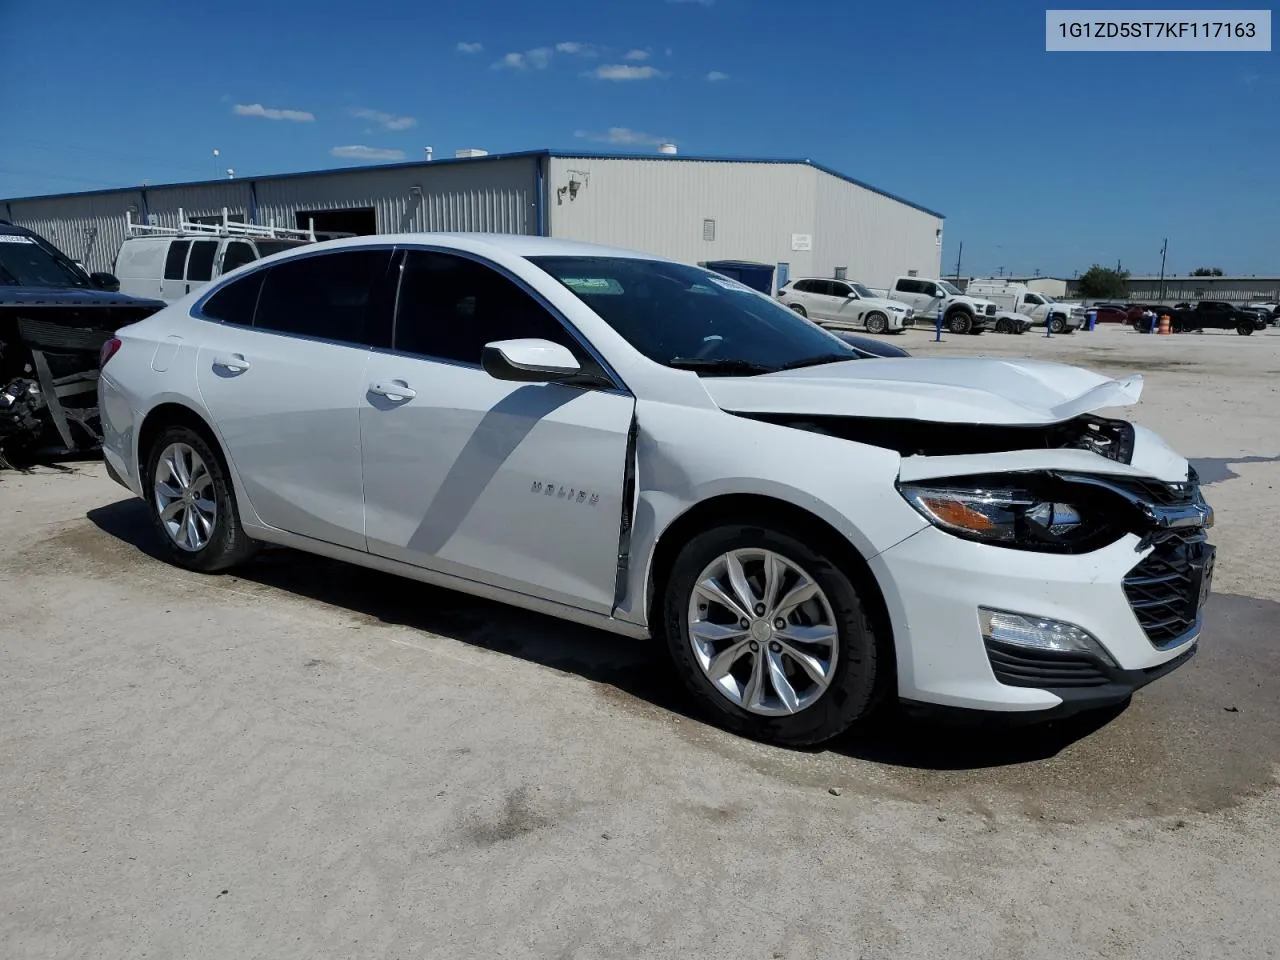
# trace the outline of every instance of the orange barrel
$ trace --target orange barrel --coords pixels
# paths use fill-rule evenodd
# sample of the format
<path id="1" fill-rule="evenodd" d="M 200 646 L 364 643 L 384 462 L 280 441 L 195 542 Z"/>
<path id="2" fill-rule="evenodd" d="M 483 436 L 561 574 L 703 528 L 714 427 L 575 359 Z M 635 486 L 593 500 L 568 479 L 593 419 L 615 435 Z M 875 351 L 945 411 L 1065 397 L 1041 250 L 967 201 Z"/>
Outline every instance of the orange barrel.
<path id="1" fill-rule="evenodd" d="M 1165 335 L 1171 334 L 1171 320 L 1168 314 L 1160 316 L 1158 334 Z"/>

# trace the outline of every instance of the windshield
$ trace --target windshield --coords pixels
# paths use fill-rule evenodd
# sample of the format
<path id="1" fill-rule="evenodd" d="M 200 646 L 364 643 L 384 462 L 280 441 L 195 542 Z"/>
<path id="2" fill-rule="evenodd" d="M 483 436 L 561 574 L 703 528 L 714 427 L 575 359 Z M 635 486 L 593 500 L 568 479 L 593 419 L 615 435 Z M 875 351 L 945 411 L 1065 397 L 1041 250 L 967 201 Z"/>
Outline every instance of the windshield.
<path id="1" fill-rule="evenodd" d="M 956 287 L 945 281 L 939 280 L 937 282 L 938 286 L 944 290 L 948 295 L 954 296 L 958 296 L 962 295 L 961 291 Z"/>
<path id="2" fill-rule="evenodd" d="M 88 280 L 71 266 L 62 262 L 28 236 L 8 234 L 0 234 L 0 284 L 24 287 L 51 287 L 64 288 L 89 286 Z"/>
<path id="3" fill-rule="evenodd" d="M 860 296 L 858 297 L 873 299 L 877 297 L 877 295 L 867 287 L 861 283 L 853 282 L 849 284 L 855 292 Z"/>
<path id="4" fill-rule="evenodd" d="M 1037 295 L 1039 295 L 1045 303 L 1049 303 L 1050 304 L 1059 302 L 1055 298 L 1051 296 L 1046 294 L 1041 293 Z"/>
<path id="5" fill-rule="evenodd" d="M 768 297 L 740 283 L 705 270 L 681 264 L 628 258 L 551 256 L 528 258 L 587 304 L 638 351 L 657 363 L 707 374 L 748 375 L 825 362 L 859 359 L 862 355 L 841 340 Z"/>

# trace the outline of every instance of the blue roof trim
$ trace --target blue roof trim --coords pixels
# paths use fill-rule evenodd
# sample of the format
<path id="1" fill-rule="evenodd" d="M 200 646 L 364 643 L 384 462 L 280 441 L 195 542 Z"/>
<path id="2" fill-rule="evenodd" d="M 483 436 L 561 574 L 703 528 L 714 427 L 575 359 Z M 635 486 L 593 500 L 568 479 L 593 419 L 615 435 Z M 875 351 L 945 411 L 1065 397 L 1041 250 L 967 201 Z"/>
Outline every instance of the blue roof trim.
<path id="1" fill-rule="evenodd" d="M 542 149 L 485 155 L 480 157 L 446 158 L 431 161 L 419 160 L 322 169 L 241 177 L 234 180 L 224 179 L 172 182 L 159 184 L 131 185 L 80 192 L 9 198 L 11 202 L 60 199 L 75 197 L 98 196 L 121 193 L 143 189 L 152 191 L 156 190 L 251 183 L 316 176 L 338 175 L 346 173 L 405 169 L 542 157 L 551 156 L 549 151 Z"/>
<path id="2" fill-rule="evenodd" d="M 807 158 L 769 158 L 734 156 L 646 154 L 537 149 L 533 150 L 490 154 L 480 157 L 444 158 L 430 161 L 419 160 L 241 177 L 239 182 L 259 182 L 382 170 L 400 170 L 460 164 L 480 163 L 518 159 L 547 158 L 617 160 L 634 160 L 803 165 L 938 218 L 945 219 L 945 215 L 864 182 Z M 235 180 L 216 179 L 158 184 L 132 185 L 80 192 L 11 198 L 5 203 L 108 195 L 142 189 L 155 190 L 225 185 Z"/>

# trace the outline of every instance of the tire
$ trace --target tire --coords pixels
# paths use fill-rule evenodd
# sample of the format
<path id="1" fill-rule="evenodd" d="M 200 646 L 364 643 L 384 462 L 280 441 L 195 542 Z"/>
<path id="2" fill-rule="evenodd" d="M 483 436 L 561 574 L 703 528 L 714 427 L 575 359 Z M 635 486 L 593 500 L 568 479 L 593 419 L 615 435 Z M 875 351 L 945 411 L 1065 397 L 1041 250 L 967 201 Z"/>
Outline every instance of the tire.
<path id="1" fill-rule="evenodd" d="M 878 312 L 872 312 L 865 317 L 864 324 L 867 332 L 873 334 L 884 334 L 888 329 L 888 320 L 885 314 Z"/>
<path id="2" fill-rule="evenodd" d="M 760 525 L 734 524 L 719 526 L 693 537 L 680 551 L 672 567 L 662 607 L 662 631 L 677 671 L 701 713 L 715 724 L 750 738 L 788 746 L 811 745 L 833 738 L 873 711 L 883 698 L 889 669 L 880 670 L 877 639 L 854 585 L 818 544 L 811 545 Z M 774 639 L 771 611 L 758 618 L 754 606 L 749 629 L 743 632 L 730 609 L 695 589 L 698 583 L 712 577 L 736 601 L 724 558 L 737 555 L 755 600 L 763 599 L 762 564 L 766 553 L 781 558 L 788 568 L 779 592 L 788 596 L 801 575 L 817 587 L 819 594 L 783 616 L 788 627 Z M 779 643 L 807 624 L 812 636 L 824 624 L 835 629 L 830 644 L 810 643 L 789 649 L 808 654 L 819 676 L 825 666 L 824 687 Z M 767 658 L 778 664 L 791 692 L 791 712 L 767 668 Z M 721 660 L 723 689 L 709 677 L 716 655 L 731 649 L 730 660 Z M 762 695 L 752 704 L 753 669 L 763 670 L 757 688 Z M 707 633 L 720 622 L 727 622 L 728 636 Z"/>
<path id="3" fill-rule="evenodd" d="M 1066 324 L 1064 319 L 1060 316 L 1054 316 L 1049 319 L 1048 323 L 1049 331 L 1054 334 L 1062 334 L 1066 329 Z"/>
<path id="4" fill-rule="evenodd" d="M 144 475 L 144 493 L 152 522 L 162 542 L 166 559 L 178 567 L 203 572 L 221 571 L 245 562 L 256 552 L 257 544 L 246 535 L 241 525 L 228 472 L 220 453 L 211 447 L 202 434 L 185 425 L 174 425 L 162 429 L 149 450 Z M 190 483 L 184 484 L 180 476 L 182 470 L 186 471 Z M 174 510 L 168 518 L 163 515 L 166 505 Z M 181 495 L 190 491 L 191 499 Z"/>
<path id="5" fill-rule="evenodd" d="M 803 317 L 808 317 L 806 310 L 799 304 L 794 303 L 789 305 L 790 309 Z"/>
<path id="6" fill-rule="evenodd" d="M 1252 322 L 1247 322 L 1245 323 L 1241 323 L 1237 328 L 1237 333 L 1242 336 L 1250 336 L 1253 332 L 1254 328 Z"/>
<path id="7" fill-rule="evenodd" d="M 961 335 L 969 333 L 973 327 L 973 320 L 968 313 L 962 310 L 954 311 L 946 317 L 948 329 L 952 334 Z"/>
<path id="8" fill-rule="evenodd" d="M 1006 318 L 1001 318 L 996 321 L 995 332 L 1003 334 L 1013 333 L 1014 331 L 1012 323 Z"/>

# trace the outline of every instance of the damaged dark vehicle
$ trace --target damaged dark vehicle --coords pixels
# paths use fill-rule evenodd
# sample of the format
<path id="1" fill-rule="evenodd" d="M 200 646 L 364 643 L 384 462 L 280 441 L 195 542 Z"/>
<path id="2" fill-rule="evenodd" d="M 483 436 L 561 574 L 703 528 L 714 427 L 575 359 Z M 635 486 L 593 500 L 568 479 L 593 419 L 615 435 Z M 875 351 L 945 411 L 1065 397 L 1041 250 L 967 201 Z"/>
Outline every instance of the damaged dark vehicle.
<path id="1" fill-rule="evenodd" d="M 149 316 L 164 307 L 164 302 L 121 295 L 118 282 L 110 273 L 88 273 L 37 233 L 0 219 L 0 465 L 98 449 L 101 439 L 96 388 L 101 350 L 119 328 Z"/>

